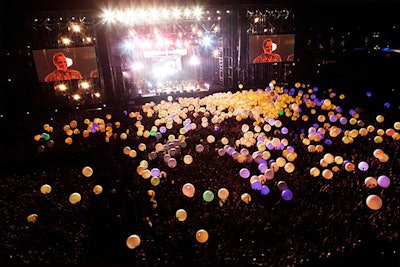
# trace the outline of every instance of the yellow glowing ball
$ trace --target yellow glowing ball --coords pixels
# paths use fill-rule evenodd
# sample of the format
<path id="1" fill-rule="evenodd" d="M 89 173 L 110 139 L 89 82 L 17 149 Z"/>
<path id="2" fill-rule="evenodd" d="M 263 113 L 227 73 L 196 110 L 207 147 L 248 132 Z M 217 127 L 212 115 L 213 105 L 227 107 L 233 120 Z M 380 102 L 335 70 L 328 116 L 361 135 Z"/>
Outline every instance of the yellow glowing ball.
<path id="1" fill-rule="evenodd" d="M 64 131 L 66 132 L 70 130 L 71 129 L 70 125 L 64 125 L 63 128 Z"/>
<path id="2" fill-rule="evenodd" d="M 336 156 L 335 159 L 335 163 L 339 165 L 343 163 L 344 160 L 343 157 L 339 156 Z"/>
<path id="3" fill-rule="evenodd" d="M 50 185 L 46 184 L 45 184 L 43 185 L 42 185 L 40 189 L 41 193 L 46 194 L 50 193 L 52 189 Z"/>
<path id="4" fill-rule="evenodd" d="M 229 142 L 228 138 L 224 137 L 221 139 L 221 143 L 225 145 L 227 145 Z"/>
<path id="5" fill-rule="evenodd" d="M 207 241 L 209 237 L 209 235 L 207 231 L 203 229 L 201 229 L 196 232 L 196 239 L 199 243 L 203 243 L 207 242 Z"/>
<path id="6" fill-rule="evenodd" d="M 324 151 L 324 146 L 320 145 L 316 145 L 315 149 L 317 153 L 318 152 L 320 153 Z"/>
<path id="7" fill-rule="evenodd" d="M 127 138 L 127 134 L 125 133 L 121 133 L 120 136 L 121 141 L 122 140 L 126 140 Z"/>
<path id="8" fill-rule="evenodd" d="M 400 122 L 395 122 L 393 126 L 395 130 L 400 130 Z"/>
<path id="9" fill-rule="evenodd" d="M 73 143 L 73 139 L 71 137 L 67 137 L 65 140 L 65 143 L 69 145 L 71 145 Z"/>
<path id="10" fill-rule="evenodd" d="M 95 185 L 93 188 L 93 192 L 97 195 L 101 194 L 103 190 L 102 186 L 100 185 Z"/>
<path id="11" fill-rule="evenodd" d="M 148 138 L 150 135 L 150 131 L 146 130 L 143 132 L 143 137 Z"/>
<path id="12" fill-rule="evenodd" d="M 333 175 L 333 172 L 332 171 L 328 169 L 324 169 L 322 173 L 322 176 L 326 179 L 332 179 Z"/>
<path id="13" fill-rule="evenodd" d="M 323 167 L 327 167 L 329 165 L 326 161 L 325 159 L 324 161 L 323 157 L 321 160 L 320 158 L 320 166 Z"/>
<path id="14" fill-rule="evenodd" d="M 178 220 L 181 221 L 185 221 L 187 218 L 187 212 L 183 209 L 179 209 L 177 210 L 175 215 Z"/>
<path id="15" fill-rule="evenodd" d="M 318 121 L 320 122 L 324 122 L 326 119 L 327 118 L 323 115 L 319 115 L 318 117 Z"/>
<path id="16" fill-rule="evenodd" d="M 289 162 L 285 164 L 284 169 L 287 173 L 292 173 L 294 171 L 295 167 L 295 165 L 293 163 Z"/>
<path id="17" fill-rule="evenodd" d="M 334 156 L 330 153 L 326 153 L 323 158 L 328 164 L 332 164 L 334 161 Z"/>
<path id="18" fill-rule="evenodd" d="M 137 152 L 134 150 L 130 150 L 128 155 L 132 158 L 135 158 L 137 156 Z"/>
<path id="19" fill-rule="evenodd" d="M 229 192 L 228 189 L 224 188 L 220 188 L 218 191 L 218 196 L 221 200 L 225 201 L 228 197 L 229 196 Z"/>
<path id="20" fill-rule="evenodd" d="M 378 129 L 377 131 L 377 135 L 379 136 L 383 136 L 385 133 L 386 132 L 382 129 Z"/>
<path id="21" fill-rule="evenodd" d="M 184 163 L 188 165 L 192 163 L 193 161 L 193 157 L 190 155 L 185 155 L 183 159 Z"/>
<path id="22" fill-rule="evenodd" d="M 243 193 L 241 196 L 241 199 L 244 203 L 249 204 L 251 201 L 251 195 L 247 193 Z"/>
<path id="23" fill-rule="evenodd" d="M 392 138 L 395 140 L 400 140 L 400 133 L 396 132 L 392 135 Z"/>
<path id="24" fill-rule="evenodd" d="M 151 177 L 151 171 L 147 169 L 145 169 L 142 173 L 142 175 L 141 173 L 142 178 L 147 179 Z"/>
<path id="25" fill-rule="evenodd" d="M 141 160 L 141 163 L 140 161 L 139 165 L 145 167 L 143 168 L 148 168 L 149 164 L 148 166 L 148 161 L 146 160 Z"/>
<path id="26" fill-rule="evenodd" d="M 136 170 L 137 174 L 142 175 L 144 171 L 145 170 L 147 169 L 143 166 L 139 165 L 140 166 L 137 166 Z"/>
<path id="27" fill-rule="evenodd" d="M 212 143 L 215 142 L 215 137 L 212 135 L 208 135 L 207 137 L 207 141 L 208 143 Z"/>
<path id="28" fill-rule="evenodd" d="M 89 137 L 90 133 L 88 130 L 84 130 L 82 133 L 83 137 L 85 138 Z"/>
<path id="29" fill-rule="evenodd" d="M 291 162 L 294 161 L 297 157 L 297 153 L 295 152 L 290 152 L 289 154 L 288 152 L 286 159 L 287 157 L 287 160 Z"/>
<path id="30" fill-rule="evenodd" d="M 241 84 L 238 84 L 238 88 L 241 89 L 243 89 L 243 84 L 239 83 Z"/>
<path id="31" fill-rule="evenodd" d="M 369 188 L 375 188 L 378 184 L 376 178 L 372 177 L 368 177 L 364 180 L 364 184 Z"/>
<path id="32" fill-rule="evenodd" d="M 87 166 L 85 166 L 82 170 L 82 174 L 87 177 L 88 177 L 92 176 L 93 172 L 93 169 L 91 167 Z"/>
<path id="33" fill-rule="evenodd" d="M 160 178 L 158 177 L 152 177 L 150 181 L 153 186 L 156 186 L 160 184 Z"/>
<path id="34" fill-rule="evenodd" d="M 76 128 L 77 126 L 77 121 L 76 120 L 72 120 L 70 123 L 70 127 L 72 128 Z"/>
<path id="35" fill-rule="evenodd" d="M 138 149 L 141 151 L 145 151 L 146 149 L 146 144 L 142 143 L 141 142 L 138 146 Z"/>
<path id="36" fill-rule="evenodd" d="M 127 247 L 130 249 L 134 249 L 140 245 L 141 241 L 140 237 L 137 235 L 131 235 L 127 238 L 126 243 Z"/>
<path id="37" fill-rule="evenodd" d="M 383 115 L 378 115 L 377 117 L 376 115 L 376 120 L 378 123 L 382 123 L 384 120 L 385 119 Z"/>
<path id="38" fill-rule="evenodd" d="M 382 149 L 375 149 L 373 153 L 374 157 L 378 158 L 382 157 L 385 153 L 384 152 Z"/>
<path id="39" fill-rule="evenodd" d="M 357 131 L 359 130 L 354 129 L 350 131 L 349 136 L 353 138 L 356 138 L 357 137 L 359 132 Z"/>
<path id="40" fill-rule="evenodd" d="M 377 195 L 369 195 L 366 200 L 366 203 L 369 208 L 373 210 L 379 210 L 382 206 L 382 199 Z"/>
<path id="41" fill-rule="evenodd" d="M 31 215 L 27 216 L 27 221 L 30 222 L 35 223 L 37 221 L 38 215 L 36 214 L 29 214 Z"/>
<path id="42" fill-rule="evenodd" d="M 159 143 L 157 143 L 155 147 L 156 152 L 159 152 L 164 151 L 164 147 L 163 144 Z"/>
<path id="43" fill-rule="evenodd" d="M 345 165 L 345 170 L 349 172 L 354 171 L 355 169 L 355 164 L 351 163 L 352 162 L 347 162 Z"/>
<path id="44" fill-rule="evenodd" d="M 76 193 L 72 193 L 69 197 L 69 201 L 71 204 L 75 204 L 81 201 L 81 195 L 79 193 L 75 192 Z"/>
<path id="45" fill-rule="evenodd" d="M 377 143 L 382 143 L 383 142 L 383 138 L 380 136 L 375 136 L 374 138 L 374 142 Z"/>
<path id="46" fill-rule="evenodd" d="M 306 138 L 305 137 L 302 141 L 303 144 L 307 146 L 310 145 L 310 139 Z"/>
<path id="47" fill-rule="evenodd" d="M 390 159 L 389 158 L 388 154 L 383 154 L 379 159 L 380 162 L 386 162 Z"/>
<path id="48" fill-rule="evenodd" d="M 131 150 L 132 149 L 128 146 L 126 146 L 123 148 L 123 152 L 125 155 L 129 155 L 129 153 Z"/>
<path id="49" fill-rule="evenodd" d="M 243 124 L 241 127 L 242 132 L 245 133 L 248 131 L 250 130 L 248 129 L 250 129 L 248 124 Z"/>

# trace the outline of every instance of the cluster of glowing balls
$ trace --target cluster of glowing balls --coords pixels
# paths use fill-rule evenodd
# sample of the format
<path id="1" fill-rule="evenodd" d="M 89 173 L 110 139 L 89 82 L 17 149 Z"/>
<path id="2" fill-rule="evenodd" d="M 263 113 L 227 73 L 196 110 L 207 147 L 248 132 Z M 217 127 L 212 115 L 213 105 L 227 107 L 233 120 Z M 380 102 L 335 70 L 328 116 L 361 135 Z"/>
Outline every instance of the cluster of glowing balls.
<path id="1" fill-rule="evenodd" d="M 177 210 L 175 215 L 178 220 L 181 221 L 185 221 L 187 218 L 187 214 L 186 210 L 182 209 L 179 209 Z"/>
<path id="2" fill-rule="evenodd" d="M 93 169 L 90 167 L 89 166 L 85 166 L 82 170 L 82 174 L 86 177 L 89 177 L 93 175 Z"/>
<path id="3" fill-rule="evenodd" d="M 31 214 L 27 216 L 27 221 L 30 222 L 35 223 L 37 221 L 38 215 L 36 214 Z"/>
<path id="4" fill-rule="evenodd" d="M 40 189 L 41 193 L 46 194 L 50 193 L 52 189 L 50 185 L 46 184 L 45 184 L 43 185 L 42 185 Z"/>
<path id="5" fill-rule="evenodd" d="M 382 206 L 382 200 L 379 196 L 372 194 L 374 195 L 369 195 L 366 200 L 366 203 L 369 208 L 373 210 L 379 210 Z"/>
<path id="6" fill-rule="evenodd" d="M 81 195 L 79 193 L 76 192 L 72 193 L 69 197 L 69 201 L 71 204 L 75 204 L 81 201 Z"/>
<path id="7" fill-rule="evenodd" d="M 93 193 L 97 195 L 101 194 L 103 191 L 103 189 L 101 185 L 95 185 L 93 188 Z"/>
<path id="8" fill-rule="evenodd" d="M 183 185 L 182 190 L 183 194 L 187 197 L 191 198 L 193 197 L 195 192 L 195 188 L 193 184 L 189 183 L 187 183 Z"/>
<path id="9" fill-rule="evenodd" d="M 207 241 L 209 237 L 209 235 L 207 231 L 203 229 L 201 229 L 196 232 L 196 239 L 199 243 L 203 243 L 207 242 Z"/>
<path id="10" fill-rule="evenodd" d="M 134 249 L 140 245 L 141 241 L 140 237 L 138 235 L 132 234 L 134 235 L 131 235 L 127 238 L 126 243 L 127 247 L 130 249 Z"/>

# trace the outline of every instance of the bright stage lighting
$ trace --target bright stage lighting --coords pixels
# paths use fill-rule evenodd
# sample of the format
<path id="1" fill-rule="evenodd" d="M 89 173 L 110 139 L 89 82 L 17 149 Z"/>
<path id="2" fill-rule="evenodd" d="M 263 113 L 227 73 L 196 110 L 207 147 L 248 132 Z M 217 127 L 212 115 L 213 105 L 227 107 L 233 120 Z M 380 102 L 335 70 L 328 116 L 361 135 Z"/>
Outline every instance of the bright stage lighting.
<path id="1" fill-rule="evenodd" d="M 194 55 L 192 56 L 191 57 L 189 61 L 189 64 L 192 66 L 196 66 L 200 65 L 200 61 L 199 57 L 198 57 Z"/>

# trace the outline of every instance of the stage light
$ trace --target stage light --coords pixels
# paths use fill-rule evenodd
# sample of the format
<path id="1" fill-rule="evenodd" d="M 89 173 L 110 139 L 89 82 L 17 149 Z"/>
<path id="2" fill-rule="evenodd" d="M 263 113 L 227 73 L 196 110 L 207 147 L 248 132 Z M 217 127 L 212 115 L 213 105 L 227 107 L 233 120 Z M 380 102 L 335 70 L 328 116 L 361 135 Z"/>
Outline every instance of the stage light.
<path id="1" fill-rule="evenodd" d="M 214 57 L 218 57 L 219 56 L 219 52 L 218 49 L 215 49 L 212 53 Z"/>
<path id="2" fill-rule="evenodd" d="M 192 56 L 191 57 L 189 61 L 189 64 L 192 66 L 196 66 L 200 64 L 200 60 L 199 57 L 198 57 L 194 55 Z"/>
<path id="3" fill-rule="evenodd" d="M 175 8 L 172 13 L 173 14 L 173 18 L 175 19 L 179 19 L 180 17 L 180 10 L 177 8 Z"/>
<path id="4" fill-rule="evenodd" d="M 139 70 L 143 69 L 144 68 L 144 64 L 141 62 L 134 62 L 131 66 L 132 70 L 136 71 Z"/>
<path id="5" fill-rule="evenodd" d="M 204 35 L 206 36 L 203 36 L 201 40 L 201 44 L 205 47 L 210 47 L 212 44 L 213 40 L 212 36 L 208 35 Z"/>
<path id="6" fill-rule="evenodd" d="M 69 30 L 75 33 L 77 33 L 81 32 L 81 25 L 80 25 L 76 23 L 72 23 L 71 26 L 70 28 L 69 26 Z"/>
<path id="7" fill-rule="evenodd" d="M 61 45 L 67 46 L 71 45 L 72 41 L 70 38 L 66 37 L 61 37 L 61 39 L 59 41 Z"/>
<path id="8" fill-rule="evenodd" d="M 90 83 L 86 81 L 82 81 L 79 83 L 79 87 L 83 89 L 85 89 L 85 90 L 90 88 Z"/>
<path id="9" fill-rule="evenodd" d="M 101 16 L 105 22 L 112 23 L 114 23 L 116 19 L 115 16 L 114 12 L 111 10 L 103 10 L 103 15 Z"/>
<path id="10" fill-rule="evenodd" d="M 75 94 L 71 96 L 73 97 L 72 98 L 77 101 L 81 99 L 80 95 L 79 94 Z"/>
<path id="11" fill-rule="evenodd" d="M 64 92 L 68 89 L 68 86 L 64 83 L 56 83 L 55 85 L 55 89 L 59 91 Z"/>

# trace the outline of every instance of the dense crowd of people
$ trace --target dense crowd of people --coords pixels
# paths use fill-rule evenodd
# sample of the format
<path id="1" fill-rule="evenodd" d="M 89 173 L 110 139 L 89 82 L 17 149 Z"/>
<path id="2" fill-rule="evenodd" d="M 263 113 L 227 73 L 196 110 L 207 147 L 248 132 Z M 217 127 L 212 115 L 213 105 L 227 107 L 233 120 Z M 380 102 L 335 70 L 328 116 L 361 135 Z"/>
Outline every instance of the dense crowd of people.
<path id="1" fill-rule="evenodd" d="M 399 266 L 400 230 L 399 185 L 400 119 L 393 104 L 378 111 L 359 108 L 342 93 L 298 83 L 286 89 L 272 81 L 267 88 L 215 93 L 205 97 L 191 97 L 167 96 L 159 102 L 148 101 L 145 105 L 93 110 L 59 110 L 20 124 L 20 130 L 5 138 L 0 200 L 3 220 L 0 255 L 0 263 L 128 264 L 132 266 L 336 266 L 343 264 L 354 266 Z M 134 234 L 137 243 L 130 248 L 128 240 Z M 194 195 L 188 195 L 184 189 L 189 182 Z M 180 218 L 176 212 L 182 208 L 188 217 Z M 385 176 L 391 184 L 379 183 L 380 176 Z M 371 194 L 382 202 L 367 202 Z M 208 236 L 199 238 L 198 230 L 204 230 Z M 225 198 L 221 198 L 220 189 L 225 189 Z M 373 178 L 375 183 L 366 183 L 367 178 Z"/>

